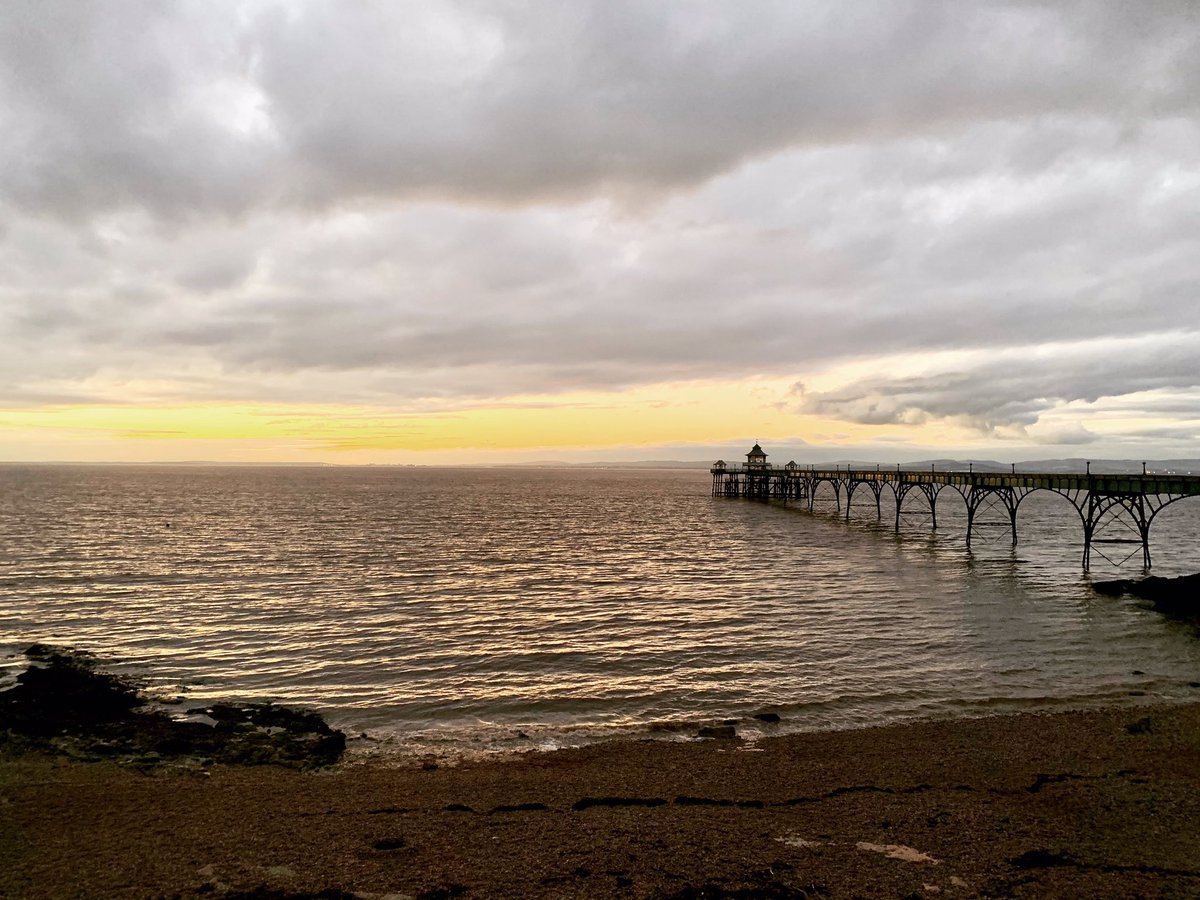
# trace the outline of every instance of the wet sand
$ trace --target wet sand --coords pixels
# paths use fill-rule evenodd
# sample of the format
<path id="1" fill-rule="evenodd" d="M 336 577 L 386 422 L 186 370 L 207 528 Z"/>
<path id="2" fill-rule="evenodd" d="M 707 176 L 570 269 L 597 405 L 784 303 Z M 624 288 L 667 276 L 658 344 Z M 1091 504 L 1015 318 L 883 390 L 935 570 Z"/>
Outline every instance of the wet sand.
<path id="1" fill-rule="evenodd" d="M 272 767 L 214 766 L 208 771 L 77 762 L 40 755 L 0 756 L 0 895 L 7 897 L 660 897 L 1191 897 L 1200 896 L 1200 704 L 941 722 L 774 738 L 752 746 L 731 739 L 688 743 L 630 742 L 435 769 L 370 763 L 305 772 Z"/>

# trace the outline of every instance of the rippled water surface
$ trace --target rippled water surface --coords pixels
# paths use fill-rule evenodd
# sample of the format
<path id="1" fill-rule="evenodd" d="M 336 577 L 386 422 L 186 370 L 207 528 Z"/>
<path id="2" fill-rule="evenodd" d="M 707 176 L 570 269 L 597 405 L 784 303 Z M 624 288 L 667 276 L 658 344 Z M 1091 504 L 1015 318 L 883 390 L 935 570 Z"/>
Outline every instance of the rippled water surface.
<path id="1" fill-rule="evenodd" d="M 407 749 L 558 746 L 672 722 L 708 722 L 771 710 L 785 718 L 777 730 L 845 727 L 924 716 L 968 715 L 1019 708 L 1200 697 L 1200 645 L 1194 632 L 1128 600 L 1095 595 L 1080 567 L 1081 529 L 1075 511 L 1061 498 L 1037 494 L 1021 506 L 1021 544 L 1014 552 L 1005 533 L 964 551 L 962 502 L 940 501 L 936 536 L 915 511 L 893 535 L 894 512 L 856 501 L 849 523 L 827 502 L 814 512 L 710 496 L 705 471 L 367 468 L 44 467 L 0 466 L 0 643 L 9 655 L 31 640 L 62 642 L 108 655 L 160 688 L 193 698 L 273 699 L 318 707 L 338 727 L 380 735 Z M 1168 507 L 1153 528 L 1156 575 L 1199 570 L 1200 499 Z M 1117 570 L 1098 560 L 1090 577 L 1137 576 L 1132 562 Z"/>

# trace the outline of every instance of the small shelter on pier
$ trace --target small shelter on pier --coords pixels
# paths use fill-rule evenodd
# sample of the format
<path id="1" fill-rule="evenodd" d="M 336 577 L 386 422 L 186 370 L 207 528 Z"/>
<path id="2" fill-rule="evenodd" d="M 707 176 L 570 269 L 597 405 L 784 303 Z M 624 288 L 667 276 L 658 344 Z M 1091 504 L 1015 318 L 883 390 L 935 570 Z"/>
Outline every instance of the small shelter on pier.
<path id="1" fill-rule="evenodd" d="M 752 449 L 747 455 L 747 468 L 766 468 L 767 464 L 767 455 L 762 449 L 760 445 L 756 442 Z"/>

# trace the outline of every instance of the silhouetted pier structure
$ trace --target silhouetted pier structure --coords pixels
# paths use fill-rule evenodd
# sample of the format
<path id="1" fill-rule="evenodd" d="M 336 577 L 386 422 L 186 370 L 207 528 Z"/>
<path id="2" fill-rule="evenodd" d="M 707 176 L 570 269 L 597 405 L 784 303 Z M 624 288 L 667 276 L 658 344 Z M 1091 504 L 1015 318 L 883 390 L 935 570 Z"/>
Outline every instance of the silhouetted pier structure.
<path id="1" fill-rule="evenodd" d="M 948 489 L 963 499 L 967 514 L 966 545 L 970 549 L 973 535 L 982 527 L 1008 526 L 1013 546 L 1018 543 L 1018 511 L 1023 499 L 1040 490 L 1066 497 L 1080 517 L 1084 536 L 1083 567 L 1089 569 L 1094 544 L 1141 545 L 1144 569 L 1151 566 L 1149 536 L 1154 517 L 1166 506 L 1184 498 L 1200 496 L 1200 475 L 1155 474 L 1144 471 L 1139 474 L 1091 474 L 1069 474 L 1016 472 L 1015 465 L 1009 473 L 962 471 L 915 470 L 877 466 L 874 470 L 846 468 L 820 469 L 791 462 L 781 467 L 767 465 L 767 455 L 756 443 L 744 465 L 731 465 L 719 460 L 712 467 L 712 495 L 804 503 L 811 512 L 822 484 L 830 485 L 838 512 L 849 518 L 854 497 L 866 495 L 868 504 L 873 501 L 877 517 L 882 518 L 881 496 L 889 489 L 895 502 L 895 532 L 900 532 L 903 504 L 916 500 L 926 505 L 933 529 L 937 528 L 937 500 Z M 1002 521 L 980 521 L 981 512 L 1002 512 Z M 1108 537 L 1112 525 L 1123 525 L 1130 536 Z"/>

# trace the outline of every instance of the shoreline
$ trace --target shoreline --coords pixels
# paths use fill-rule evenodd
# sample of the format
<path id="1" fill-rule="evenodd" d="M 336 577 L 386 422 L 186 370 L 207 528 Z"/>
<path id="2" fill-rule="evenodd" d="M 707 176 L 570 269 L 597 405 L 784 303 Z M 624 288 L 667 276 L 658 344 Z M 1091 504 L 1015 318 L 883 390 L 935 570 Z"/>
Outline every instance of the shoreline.
<path id="1" fill-rule="evenodd" d="M 758 714 L 726 719 L 694 719 L 644 723 L 602 732 L 583 727 L 560 730 L 523 721 L 506 728 L 493 726 L 494 730 L 507 732 L 507 737 L 493 737 L 485 741 L 422 741 L 428 736 L 420 732 L 364 731 L 333 721 L 346 735 L 346 749 L 339 765 L 395 765 L 401 767 L 431 763 L 446 767 L 521 759 L 534 754 L 549 754 L 628 744 L 697 744 L 713 739 L 712 730 L 733 727 L 735 739 L 750 747 L 774 740 L 829 734 L 1023 716 L 1051 716 L 1076 713 L 1124 711 L 1137 718 L 1139 710 L 1200 704 L 1200 682 L 1189 682 L 1187 696 L 1131 691 L 1118 696 L 996 701 L 994 709 L 982 704 L 967 711 L 918 714 L 872 722 L 800 724 L 800 719 L 789 715 L 776 721 L 756 721 Z M 584 733 L 584 737 L 562 740 L 566 735 Z"/>
<path id="2" fill-rule="evenodd" d="M 42 752 L 0 757 L 0 897 L 155 897 L 463 897 L 1188 896 L 1200 891 L 1200 702 L 938 720 L 846 730 L 796 733 L 755 741 L 618 741 L 441 766 L 360 760 L 306 772 L 272 766 L 215 765 L 203 770 L 77 762 Z"/>

